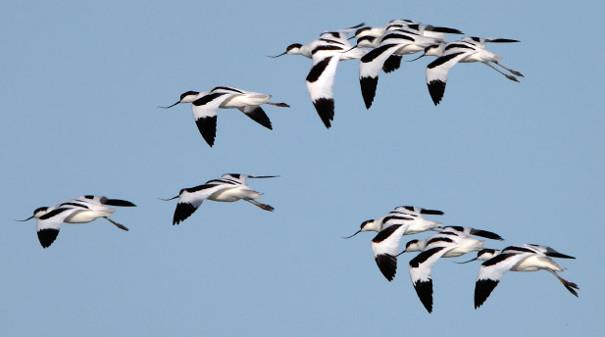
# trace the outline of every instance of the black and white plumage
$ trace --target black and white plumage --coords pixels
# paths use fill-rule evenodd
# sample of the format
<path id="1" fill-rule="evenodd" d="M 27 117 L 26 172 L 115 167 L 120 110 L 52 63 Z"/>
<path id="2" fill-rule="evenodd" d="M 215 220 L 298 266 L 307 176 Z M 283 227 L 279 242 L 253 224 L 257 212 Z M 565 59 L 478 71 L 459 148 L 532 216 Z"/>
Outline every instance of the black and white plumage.
<path id="1" fill-rule="evenodd" d="M 550 247 L 532 244 L 528 244 L 521 246 L 510 246 L 503 249 L 500 253 L 485 261 L 481 265 L 477 280 L 475 284 L 474 299 L 474 305 L 477 310 L 486 300 L 500 281 L 506 271 L 514 271 L 527 272 L 545 270 L 553 274 L 568 291 L 577 297 L 579 288 L 578 285 L 563 278 L 558 274 L 565 269 L 555 262 L 552 258 L 576 259 L 573 257 L 559 252 Z"/>
<path id="2" fill-rule="evenodd" d="M 249 187 L 246 183 L 247 178 L 272 178 L 278 176 L 255 176 L 236 173 L 223 174 L 220 178 L 210 180 L 201 185 L 181 189 L 178 195 L 172 198 L 162 200 L 167 200 L 179 199 L 173 216 L 173 225 L 179 224 L 192 215 L 202 203 L 205 200 L 209 200 L 223 202 L 234 202 L 240 200 L 246 201 L 266 211 L 274 211 L 273 206 L 259 202 L 262 193 L 256 191 Z"/>
<path id="3" fill-rule="evenodd" d="M 431 271 L 433 266 L 440 258 L 457 257 L 470 252 L 482 250 L 484 245 L 483 241 L 470 237 L 471 235 L 498 240 L 503 240 L 498 234 L 489 231 L 476 229 L 468 227 L 446 227 L 438 233 L 425 240 L 412 240 L 407 243 L 404 252 L 422 251 L 409 262 L 409 270 L 412 283 L 417 294 L 421 302 L 427 311 L 431 314 L 433 303 L 433 291 Z"/>
<path id="4" fill-rule="evenodd" d="M 347 39 L 339 37 L 335 34 L 328 32 L 321 35 L 319 39 L 314 40 L 304 45 L 297 43 L 289 45 L 284 53 L 272 57 L 277 57 L 288 54 L 293 55 L 301 55 L 312 59 L 312 67 L 306 78 L 306 84 L 312 102 L 319 116 L 326 128 L 330 128 L 334 117 L 334 101 L 332 88 L 338 64 L 341 61 L 361 58 L 365 52 L 361 49 L 353 48 Z"/>
<path id="5" fill-rule="evenodd" d="M 423 56 L 436 56 L 440 54 L 444 44 L 445 46 L 445 40 L 439 38 L 429 37 L 405 30 L 398 29 L 396 30 L 389 30 L 383 35 L 377 39 L 378 45 L 366 54 L 360 60 L 360 85 L 362 94 L 366 108 L 370 108 L 375 97 L 379 74 L 381 70 L 387 73 L 399 68 L 400 61 L 402 56 L 419 52 L 424 51 Z"/>
<path id="6" fill-rule="evenodd" d="M 104 218 L 117 227 L 123 230 L 128 231 L 127 227 L 109 218 L 115 211 L 107 206 L 132 207 L 136 206 L 132 202 L 119 199 L 110 199 L 104 196 L 86 195 L 69 201 L 64 202 L 52 207 L 40 207 L 33 211 L 33 215 L 26 219 L 17 221 L 27 221 L 34 218 L 37 218 L 37 234 L 39 241 L 43 248 L 47 248 L 54 242 L 58 235 L 62 223 L 74 224 L 91 222 L 98 218 Z"/>
<path id="7" fill-rule="evenodd" d="M 440 103 L 444 94 L 449 70 L 458 63 L 464 63 L 479 62 L 488 66 L 512 81 L 519 82 L 519 78 L 525 76 L 520 72 L 505 66 L 500 62 L 501 57 L 486 49 L 485 42 L 503 43 L 518 42 L 518 40 L 499 38 L 486 39 L 477 37 L 468 37 L 461 40 L 449 43 L 443 48 L 443 54 L 428 65 L 426 69 L 426 81 L 431 98 L 436 106 Z"/>
<path id="8" fill-rule="evenodd" d="M 277 103 L 270 101 L 271 95 L 260 93 L 247 91 L 231 87 L 223 86 L 218 86 L 207 92 L 188 91 L 180 95 L 179 101 L 169 106 L 161 108 L 170 108 L 180 103 L 191 103 L 194 119 L 200 133 L 209 146 L 213 146 L 215 141 L 217 124 L 217 113 L 219 108 L 237 108 L 254 121 L 268 129 L 272 129 L 271 121 L 260 105 L 267 104 L 279 107 L 289 107 L 289 105 L 283 102 Z"/>
<path id="9" fill-rule="evenodd" d="M 445 33 L 462 34 L 458 29 L 423 24 L 416 21 L 405 19 L 391 20 L 385 27 L 360 27 L 355 33 L 358 48 L 370 48 L 372 49 L 360 59 L 360 85 L 366 109 L 370 108 L 375 97 L 379 74 L 381 70 L 388 74 L 400 68 L 402 56 L 424 50 L 423 56 L 439 56 L 446 42 Z"/>
<path id="10" fill-rule="evenodd" d="M 379 232 L 385 228 L 397 224 L 406 225 L 407 233 L 413 234 L 440 227 L 441 223 L 423 218 L 423 215 L 442 215 L 445 213 L 439 210 L 423 208 L 414 206 L 404 205 L 406 206 L 398 206 L 386 215 L 378 218 L 366 220 L 362 222 L 358 231 L 349 236 L 343 237 L 347 239 L 365 231 L 370 231 Z"/>
<path id="11" fill-rule="evenodd" d="M 392 281 L 395 277 L 397 265 L 397 257 L 399 250 L 401 239 L 403 235 L 408 235 L 430 230 L 441 227 L 441 223 L 436 221 L 426 219 L 421 215 L 444 215 L 442 211 L 411 206 L 399 206 L 385 216 L 379 218 L 367 220 L 362 223 L 359 230 L 353 234 L 344 238 L 350 238 L 361 232 L 368 231 L 374 231 L 378 232 L 371 242 L 371 246 L 376 264 L 383 275 L 388 281 Z"/>

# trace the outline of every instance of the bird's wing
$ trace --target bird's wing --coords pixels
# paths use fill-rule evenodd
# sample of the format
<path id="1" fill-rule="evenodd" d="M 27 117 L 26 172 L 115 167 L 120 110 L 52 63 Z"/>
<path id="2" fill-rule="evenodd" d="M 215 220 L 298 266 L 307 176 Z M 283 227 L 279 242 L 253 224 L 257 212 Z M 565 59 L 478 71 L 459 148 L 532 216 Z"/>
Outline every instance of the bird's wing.
<path id="1" fill-rule="evenodd" d="M 247 116 L 256 122 L 265 127 L 272 130 L 272 124 L 269 118 L 263 109 L 259 106 L 246 106 L 239 109 Z"/>
<path id="2" fill-rule="evenodd" d="M 319 50 L 313 54 L 313 65 L 306 78 L 306 83 L 309 94 L 315 108 L 326 128 L 330 128 L 334 115 L 334 102 L 332 88 L 337 68 L 340 58 L 339 51 Z M 334 46 L 320 46 L 316 48 L 329 47 L 336 47 Z"/>
<path id="3" fill-rule="evenodd" d="M 37 234 L 39 241 L 43 248 L 49 247 L 55 240 L 59 233 L 61 223 L 63 223 L 66 218 L 75 213 L 81 210 L 81 208 L 66 206 L 60 206 L 52 210 L 39 218 L 37 222 Z"/>
<path id="4" fill-rule="evenodd" d="M 438 259 L 446 253 L 449 249 L 448 245 L 443 244 L 440 246 L 429 248 L 420 253 L 409 262 L 409 270 L 412 283 L 417 294 L 420 300 L 428 312 L 432 312 L 432 305 L 433 303 L 432 292 L 433 294 L 431 273 L 432 265 L 436 263 Z"/>
<path id="5" fill-rule="evenodd" d="M 378 76 L 385 63 L 402 45 L 395 43 L 388 43 L 373 49 L 360 58 L 360 73 L 359 77 L 361 90 L 365 105 L 368 109 L 371 107 L 376 91 L 378 80 Z"/>
<path id="6" fill-rule="evenodd" d="M 395 211 L 391 211 L 382 219 L 383 223 L 383 228 L 384 228 L 391 225 L 398 224 L 408 224 L 412 221 L 416 220 L 421 217 L 418 215 L 400 212 Z"/>
<path id="7" fill-rule="evenodd" d="M 529 248 L 549 257 L 562 258 L 571 259 L 575 259 L 575 257 L 560 253 L 551 247 L 542 245 L 534 244 L 526 244 L 528 245 L 524 245 L 524 247 Z"/>
<path id="8" fill-rule="evenodd" d="M 390 281 L 395 277 L 397 266 L 397 256 L 399 253 L 399 249 L 402 236 L 407 226 L 399 224 L 395 224 L 387 227 L 380 231 L 372 240 L 371 245 L 375 260 L 382 274 Z"/>
<path id="9" fill-rule="evenodd" d="M 221 104 L 228 98 L 232 97 L 233 93 L 223 92 L 214 92 L 202 96 L 192 103 L 192 108 L 195 121 L 199 131 L 206 142 L 211 146 L 213 146 L 216 133 L 217 111 Z"/>
<path id="10" fill-rule="evenodd" d="M 215 192 L 231 187 L 233 185 L 216 183 L 218 184 L 205 184 L 181 190 L 179 194 L 179 199 L 173 217 L 173 225 L 179 224 L 193 214 L 202 203 L 206 199 Z"/>
<path id="11" fill-rule="evenodd" d="M 247 93 L 247 91 L 240 89 L 228 86 L 218 86 L 209 91 L 209 93 L 231 93 L 242 94 Z"/>
<path id="12" fill-rule="evenodd" d="M 429 92 L 435 105 L 439 104 L 443 96 L 447 80 L 448 72 L 455 64 L 475 51 L 470 50 L 453 50 L 453 52 L 437 58 L 432 62 L 427 65 L 426 72 L 426 80 Z"/>
<path id="13" fill-rule="evenodd" d="M 490 231 L 472 228 L 473 227 L 453 226 L 447 226 L 444 228 L 448 229 L 452 229 L 463 233 L 466 235 L 473 235 L 495 240 L 503 240 L 503 238 L 498 234 Z"/>
<path id="14" fill-rule="evenodd" d="M 415 214 L 434 215 L 444 215 L 444 212 L 440 210 L 430 209 L 413 206 L 407 205 L 403 205 L 395 208 L 394 211 L 405 213 L 407 212 L 411 214 Z"/>
<path id="15" fill-rule="evenodd" d="M 111 206 L 124 207 L 135 207 L 136 205 L 131 202 L 126 200 L 118 199 L 107 198 L 106 196 L 96 195 L 83 195 L 73 201 L 79 202 L 83 202 L 89 204 L 94 204 Z"/>
<path id="16" fill-rule="evenodd" d="M 503 252 L 484 262 L 481 265 L 475 286 L 474 297 L 474 301 L 475 309 L 482 305 L 497 285 L 505 272 L 513 268 L 515 265 L 534 253 L 522 252 L 510 252 Z"/>

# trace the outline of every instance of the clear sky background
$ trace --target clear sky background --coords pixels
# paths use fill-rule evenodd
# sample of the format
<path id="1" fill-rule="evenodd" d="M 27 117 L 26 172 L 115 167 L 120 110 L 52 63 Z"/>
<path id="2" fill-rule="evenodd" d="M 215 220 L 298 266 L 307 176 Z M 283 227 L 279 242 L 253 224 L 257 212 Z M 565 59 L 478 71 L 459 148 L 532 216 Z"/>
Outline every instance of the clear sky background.
<path id="1" fill-rule="evenodd" d="M 203 1 L 95 2 L 3 1 L 0 5 L 0 94 L 4 121 L 0 125 L 1 190 L 0 281 L 0 336 L 382 336 L 424 335 L 507 336 L 515 335 L 564 336 L 604 336 L 603 254 L 605 183 L 603 89 L 603 3 L 598 1 L 556 2 L 504 1 L 381 1 L 370 3 L 311 1 Z M 304 83 L 311 61 L 296 55 L 269 60 L 292 42 L 307 43 L 323 31 L 358 24 L 381 25 L 392 18 L 410 18 L 433 24 L 455 27 L 473 35 L 520 39 L 522 43 L 490 46 L 507 64 L 527 75 L 521 83 L 513 83 L 482 64 L 461 64 L 452 69 L 443 103 L 435 108 L 424 83 L 425 60 L 404 64 L 397 73 L 381 76 L 375 103 L 369 112 L 364 108 L 358 82 L 358 63 L 340 63 L 335 83 L 336 114 L 332 129 L 326 131 L 311 104 Z M 560 261 L 568 269 L 563 276 L 580 284 L 580 298 L 573 297 L 548 273 L 509 273 L 480 310 L 474 310 L 472 297 L 478 264 L 456 265 L 448 258 L 434 267 L 435 313 L 427 314 L 414 293 L 406 268 L 410 256 L 402 256 L 398 275 L 392 283 L 385 282 L 372 259 L 368 232 L 346 241 L 339 238 L 355 231 L 364 219 L 380 216 L 401 203 L 445 210 L 445 224 L 473 226 L 499 232 L 507 241 L 486 243 L 495 248 L 510 244 L 542 243 L 578 258 Z M 184 90 L 208 90 L 218 84 L 273 94 L 275 100 L 291 103 L 291 109 L 266 108 L 275 130 L 267 131 L 235 110 L 220 110 L 216 146 L 211 149 L 203 142 L 192 120 L 190 105 L 163 111 L 156 106 L 173 103 Z M 35 222 L 17 223 L 39 206 L 50 205 L 84 194 L 100 194 L 135 201 L 136 209 L 118 209 L 114 218 L 132 229 L 126 234 L 104 221 L 81 225 L 64 225 L 55 244 L 42 250 L 35 235 Z M 250 182 L 276 210 L 270 214 L 245 203 L 206 203 L 181 226 L 170 225 L 175 203 L 157 200 L 227 172 L 282 175 L 277 179 Z"/>

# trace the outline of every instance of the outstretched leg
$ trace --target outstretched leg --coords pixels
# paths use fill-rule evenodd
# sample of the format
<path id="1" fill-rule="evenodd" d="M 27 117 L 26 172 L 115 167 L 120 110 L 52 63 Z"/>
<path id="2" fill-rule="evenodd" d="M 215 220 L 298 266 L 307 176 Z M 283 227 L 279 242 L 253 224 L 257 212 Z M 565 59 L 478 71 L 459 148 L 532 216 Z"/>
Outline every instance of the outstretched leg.
<path id="1" fill-rule="evenodd" d="M 515 76 L 505 73 L 490 63 L 488 62 L 483 63 L 485 64 L 496 71 L 504 76 L 508 79 L 516 82 L 520 82 L 519 81 Z"/>
<path id="2" fill-rule="evenodd" d="M 255 200 L 251 199 L 243 199 L 246 201 L 264 210 L 273 212 L 272 211 L 275 209 L 273 207 L 267 204 L 261 203 Z"/>
<path id="3" fill-rule="evenodd" d="M 497 61 L 494 62 L 494 63 L 499 66 L 513 74 L 513 75 L 521 77 L 524 77 L 524 75 L 520 72 L 513 69 L 505 66 Z"/>
<path id="4" fill-rule="evenodd" d="M 121 224 L 116 222 L 108 217 L 103 217 L 107 220 L 112 224 L 121 229 L 125 231 L 129 231 L 129 229 L 125 226 Z"/>
<path id="5" fill-rule="evenodd" d="M 265 104 L 268 104 L 279 107 L 290 107 L 287 103 L 283 102 L 269 102 Z"/>
<path id="6" fill-rule="evenodd" d="M 556 272 L 553 271 L 552 274 L 563 284 L 565 288 L 575 296 L 578 297 L 578 293 L 577 292 L 579 289 L 578 285 L 563 278 Z"/>

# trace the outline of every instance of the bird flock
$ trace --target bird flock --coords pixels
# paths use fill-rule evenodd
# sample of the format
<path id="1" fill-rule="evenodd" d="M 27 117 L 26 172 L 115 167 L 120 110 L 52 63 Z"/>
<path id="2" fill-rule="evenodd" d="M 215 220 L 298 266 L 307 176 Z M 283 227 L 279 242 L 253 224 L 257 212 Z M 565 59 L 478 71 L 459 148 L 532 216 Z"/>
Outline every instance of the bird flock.
<path id="1" fill-rule="evenodd" d="M 487 49 L 488 43 L 513 43 L 519 40 L 507 38 L 487 38 L 468 36 L 452 41 L 447 41 L 446 36 L 464 34 L 460 29 L 431 25 L 407 19 L 390 20 L 386 25 L 373 27 L 362 24 L 339 30 L 323 32 L 315 39 L 305 44 L 297 43 L 290 44 L 283 53 L 269 57 L 276 58 L 286 55 L 302 55 L 312 60 L 312 66 L 305 80 L 311 101 L 325 128 L 331 128 L 335 114 L 335 102 L 332 89 L 339 61 L 359 60 L 359 80 L 361 95 L 366 108 L 370 109 L 377 95 L 378 80 L 380 73 L 391 73 L 402 67 L 402 61 L 414 62 L 425 57 L 436 57 L 426 67 L 426 84 L 431 101 L 437 106 L 443 100 L 449 71 L 458 63 L 483 63 L 511 81 L 518 82 L 524 77 L 522 73 L 502 64 L 500 56 Z M 532 271 L 545 270 L 553 274 L 572 295 L 578 296 L 578 286 L 558 275 L 564 270 L 553 258 L 574 259 L 547 246 L 528 244 L 497 249 L 484 247 L 484 241 L 476 237 L 493 240 L 502 240 L 501 236 L 488 230 L 457 226 L 445 226 L 440 222 L 424 218 L 428 216 L 444 216 L 443 211 L 412 206 L 399 206 L 384 216 L 362 222 L 359 230 L 345 239 L 367 231 L 377 232 L 371 243 L 373 255 L 380 272 L 390 282 L 396 277 L 398 257 L 405 253 L 419 252 L 407 263 L 412 284 L 421 302 L 429 313 L 433 310 L 432 266 L 441 258 L 457 257 L 473 252 L 477 253 L 476 257 L 463 263 L 479 260 L 481 264 L 475 284 L 474 301 L 475 309 L 483 305 L 506 271 Z M 243 112 L 246 116 L 267 129 L 273 128 L 270 118 L 261 106 L 267 105 L 279 108 L 288 108 L 288 103 L 271 101 L 272 95 L 221 85 L 206 92 L 184 91 L 175 103 L 161 108 L 167 109 L 182 104 L 191 104 L 195 123 L 204 141 L 211 147 L 215 144 L 217 129 L 217 116 L 219 109 L 234 108 Z M 111 218 L 115 210 L 111 207 L 135 207 L 133 202 L 96 195 L 85 195 L 53 206 L 36 208 L 30 217 L 19 221 L 37 220 L 37 235 L 42 248 L 49 248 L 58 236 L 62 224 L 89 223 L 101 217 L 123 231 L 128 231 L 127 227 Z M 248 186 L 248 180 L 273 178 L 277 175 L 248 175 L 240 173 L 228 173 L 199 185 L 181 189 L 176 196 L 162 200 L 169 201 L 178 199 L 171 224 L 177 225 L 191 217 L 204 201 L 231 202 L 242 200 L 270 213 L 275 208 L 259 200 L 263 194 Z M 433 232 L 425 239 L 414 239 L 402 245 L 403 235 Z M 402 58 L 417 53 L 415 58 L 406 61 Z"/>
<path id="2" fill-rule="evenodd" d="M 478 256 L 464 263 L 478 260 L 483 261 L 475 283 L 474 304 L 476 309 L 482 305 L 497 285 L 506 271 L 532 271 L 545 270 L 553 274 L 573 295 L 578 296 L 577 292 L 579 288 L 576 284 L 565 279 L 559 275 L 564 269 L 551 258 L 575 259 L 574 257 L 560 253 L 548 246 L 529 244 L 518 246 L 509 246 L 502 249 L 485 248 L 483 240 L 475 239 L 479 237 L 494 240 L 504 240 L 500 235 L 487 230 L 458 226 L 443 226 L 441 222 L 425 219 L 425 215 L 436 216 L 444 215 L 443 211 L 406 205 L 397 207 L 384 216 L 362 222 L 358 231 L 343 238 L 348 239 L 362 232 L 370 231 L 378 232 L 370 242 L 376 264 L 384 277 L 389 281 L 394 280 L 397 269 L 397 257 L 405 253 L 420 252 L 409 261 L 409 272 L 412 284 L 422 304 L 430 314 L 433 309 L 433 286 L 431 272 L 433 266 L 440 258 L 457 257 L 476 251 Z M 437 232 L 423 240 L 415 239 L 408 241 L 401 250 L 401 241 L 403 236 L 430 231 Z"/>

